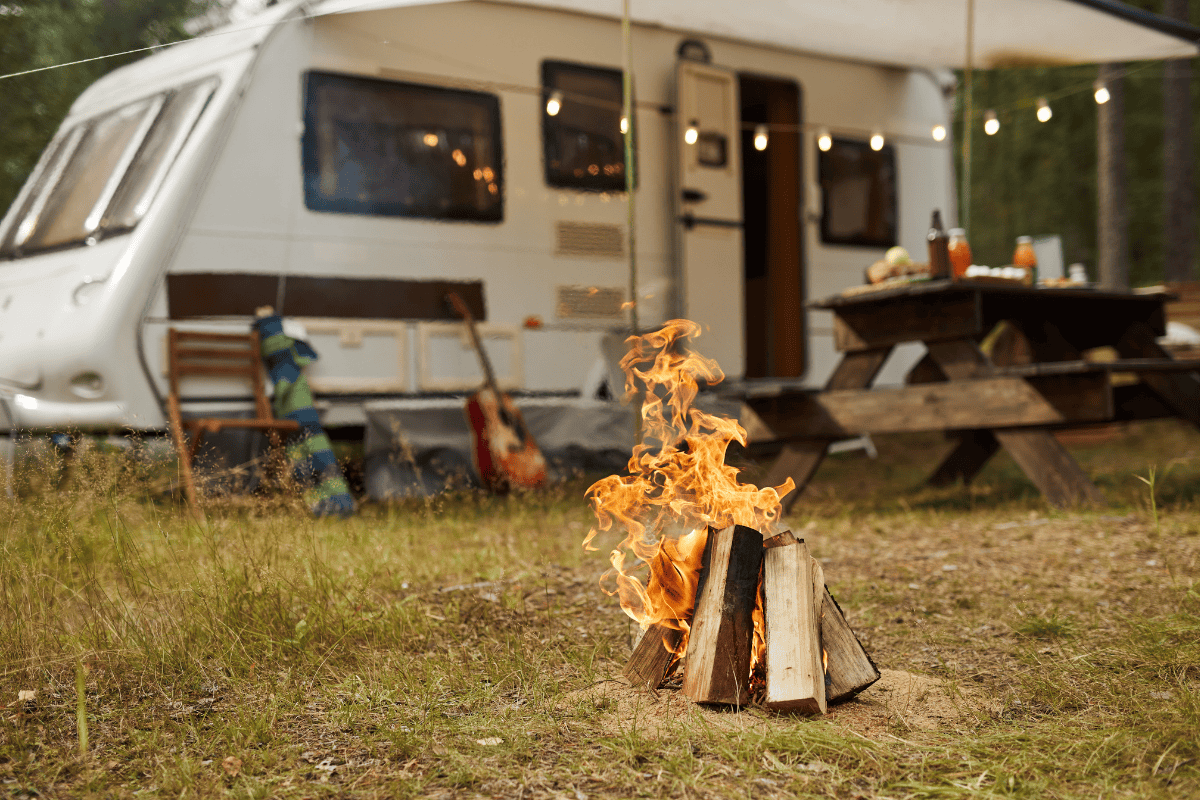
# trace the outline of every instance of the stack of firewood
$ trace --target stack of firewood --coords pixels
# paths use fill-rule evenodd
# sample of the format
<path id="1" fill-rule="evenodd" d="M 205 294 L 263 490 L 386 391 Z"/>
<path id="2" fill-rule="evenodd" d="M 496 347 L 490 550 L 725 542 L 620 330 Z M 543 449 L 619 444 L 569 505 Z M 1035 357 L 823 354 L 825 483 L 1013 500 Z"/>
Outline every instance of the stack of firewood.
<path id="1" fill-rule="evenodd" d="M 734 525 L 719 531 L 710 529 L 703 556 L 692 617 L 684 621 L 690 629 L 683 658 L 677 656 L 684 635 L 678 627 L 661 623 L 651 626 L 636 647 L 623 673 L 634 685 L 656 690 L 682 664 L 682 692 L 694 702 L 741 705 L 750 703 L 752 687 L 761 691 L 761 700 L 768 708 L 824 714 L 828 704 L 851 697 L 877 681 L 881 675 L 850 627 L 826 586 L 821 565 L 809 555 L 805 542 L 786 532 L 767 539 L 755 529 Z M 752 670 L 756 605 L 762 609 L 761 635 L 765 642 L 764 663 Z"/>

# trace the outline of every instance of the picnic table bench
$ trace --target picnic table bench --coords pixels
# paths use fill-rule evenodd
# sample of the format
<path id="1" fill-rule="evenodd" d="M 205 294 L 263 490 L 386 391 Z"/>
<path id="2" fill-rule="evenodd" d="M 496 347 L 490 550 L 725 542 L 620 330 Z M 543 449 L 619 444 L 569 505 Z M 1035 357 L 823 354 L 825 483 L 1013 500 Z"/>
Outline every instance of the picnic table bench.
<path id="1" fill-rule="evenodd" d="M 825 298 L 808 306 L 833 312 L 835 345 L 844 355 L 821 392 L 783 391 L 770 396 L 748 396 L 745 401 L 784 445 L 764 481 L 775 486 L 791 476 L 798 488 L 784 500 L 789 507 L 818 468 L 831 442 L 861 434 L 943 430 L 957 443 L 929 478 L 934 486 L 971 480 L 997 450 L 1004 447 L 1051 504 L 1062 507 L 1084 502 L 1104 503 L 1103 495 L 1052 433 L 1059 428 L 1129 420 L 1176 416 L 1200 427 L 1200 360 L 1177 360 L 1156 342 L 1165 331 L 1164 305 L 1172 295 L 1077 288 L 1036 288 L 1015 284 L 939 280 Z M 902 387 L 870 388 L 896 344 L 922 342 L 927 353 L 909 372 Z M 1108 360 L 1096 360 L 1100 348 L 1108 349 Z"/>

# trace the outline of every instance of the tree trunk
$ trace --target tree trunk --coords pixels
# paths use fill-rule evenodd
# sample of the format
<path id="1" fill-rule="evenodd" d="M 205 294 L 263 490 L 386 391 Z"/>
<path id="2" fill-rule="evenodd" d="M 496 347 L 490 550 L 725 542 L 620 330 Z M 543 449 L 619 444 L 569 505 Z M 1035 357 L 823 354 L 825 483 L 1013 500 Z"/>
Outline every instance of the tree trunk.
<path id="1" fill-rule="evenodd" d="M 1164 190 L 1164 279 L 1170 282 L 1185 282 L 1195 278 L 1196 211 L 1196 192 L 1193 180 L 1193 156 L 1191 126 L 1191 82 L 1192 70 L 1190 59 L 1176 59 L 1165 62 L 1164 79 L 1164 152 L 1163 168 Z M 1185 21 L 1189 18 L 1189 0 L 1164 0 L 1164 15 Z"/>
<path id="2" fill-rule="evenodd" d="M 1100 285 L 1105 288 L 1129 288 L 1129 261 L 1128 210 L 1124 126 L 1123 64 L 1102 64 L 1099 69 L 1099 76 L 1109 90 L 1110 100 L 1098 106 L 1097 136 L 1098 178 L 1097 182 L 1098 212 L 1097 260 Z"/>

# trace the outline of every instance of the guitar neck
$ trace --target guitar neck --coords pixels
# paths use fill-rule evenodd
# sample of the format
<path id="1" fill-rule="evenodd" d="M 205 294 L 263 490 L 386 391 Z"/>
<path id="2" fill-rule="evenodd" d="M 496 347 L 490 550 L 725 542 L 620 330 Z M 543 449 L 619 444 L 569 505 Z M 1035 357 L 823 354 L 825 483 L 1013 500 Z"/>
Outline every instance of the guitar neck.
<path id="1" fill-rule="evenodd" d="M 481 364 L 485 379 L 486 386 L 490 389 L 495 397 L 499 400 L 500 394 L 492 366 L 476 329 L 476 322 L 466 305 L 456 293 L 450 293 L 448 297 L 466 323 L 473 345 Z"/>

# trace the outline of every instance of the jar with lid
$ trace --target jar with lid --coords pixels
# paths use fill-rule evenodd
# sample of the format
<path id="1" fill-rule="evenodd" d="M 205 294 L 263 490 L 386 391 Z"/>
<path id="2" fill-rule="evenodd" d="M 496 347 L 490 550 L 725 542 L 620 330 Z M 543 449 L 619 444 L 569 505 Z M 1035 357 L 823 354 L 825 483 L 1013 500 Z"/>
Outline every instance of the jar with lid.
<path id="1" fill-rule="evenodd" d="M 1016 240 L 1016 248 L 1013 259 L 1014 265 L 1026 269 L 1026 282 L 1032 285 L 1037 285 L 1037 259 L 1032 243 L 1032 236 L 1019 236 Z"/>
<path id="2" fill-rule="evenodd" d="M 972 263 L 972 253 L 966 238 L 965 230 L 961 228 L 954 228 L 949 230 L 948 252 L 951 270 L 953 279 L 957 280 L 966 276 L 968 270 Z"/>

